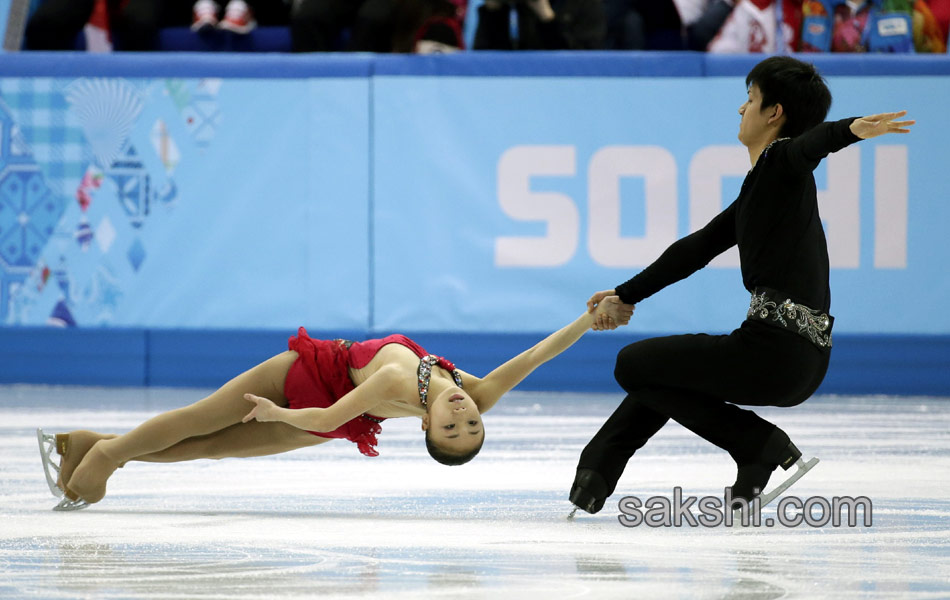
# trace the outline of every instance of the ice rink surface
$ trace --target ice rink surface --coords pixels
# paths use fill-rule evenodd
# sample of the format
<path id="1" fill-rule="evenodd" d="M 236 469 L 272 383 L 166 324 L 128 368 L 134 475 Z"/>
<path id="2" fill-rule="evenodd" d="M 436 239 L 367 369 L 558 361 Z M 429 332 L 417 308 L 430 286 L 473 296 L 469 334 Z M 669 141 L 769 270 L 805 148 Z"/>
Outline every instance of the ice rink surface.
<path id="1" fill-rule="evenodd" d="M 485 418 L 487 437 L 481 456 L 463 467 L 443 467 L 428 458 L 416 418 L 384 422 L 377 458 L 364 458 L 350 442 L 338 441 L 274 457 L 166 464 L 129 463 L 110 480 L 108 497 L 85 511 L 57 514 L 42 472 L 35 435 L 38 426 L 52 433 L 82 428 L 122 433 L 157 412 L 193 402 L 203 390 L 0 386 L 0 598 L 264 599 L 269 598 L 639 598 L 737 599 L 819 598 L 950 598 L 950 400 L 937 398 L 817 397 L 796 408 L 757 410 L 787 431 L 806 456 L 820 456 L 821 463 L 785 494 L 801 497 L 868 497 L 873 503 L 872 525 L 849 527 L 677 527 L 621 526 L 617 501 L 625 496 L 673 498 L 673 487 L 682 486 L 684 496 L 720 496 L 736 474 L 728 455 L 671 422 L 631 461 L 615 494 L 600 513 L 569 521 L 567 496 L 580 450 L 621 399 L 620 395 L 512 393 Z"/>

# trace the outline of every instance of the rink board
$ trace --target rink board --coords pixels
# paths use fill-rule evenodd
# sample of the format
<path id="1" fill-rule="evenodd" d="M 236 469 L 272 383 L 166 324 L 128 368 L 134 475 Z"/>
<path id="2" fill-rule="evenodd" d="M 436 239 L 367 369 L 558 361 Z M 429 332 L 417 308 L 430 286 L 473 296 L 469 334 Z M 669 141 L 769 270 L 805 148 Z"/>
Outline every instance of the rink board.
<path id="1" fill-rule="evenodd" d="M 621 53 L 471 53 L 448 57 L 162 55 L 22 54 L 2 54 L 0 189 L 0 381 L 209 385 L 278 351 L 301 324 L 319 336 L 374 337 L 396 331 L 414 335 L 473 371 L 486 370 L 575 318 L 591 292 L 617 285 L 653 260 L 670 242 L 698 228 L 735 195 L 748 164 L 735 138 L 745 73 L 759 57 Z M 950 180 L 944 174 L 950 125 L 934 98 L 950 97 L 950 61 L 943 57 L 814 57 L 836 95 L 830 119 L 903 106 L 921 123 L 912 135 L 864 142 L 829 158 L 815 173 L 829 246 L 836 342 L 826 391 L 947 394 L 949 324 L 946 225 L 950 220 Z M 742 321 L 748 302 L 733 254 L 725 254 L 700 273 L 641 303 L 628 331 L 595 336 L 527 382 L 538 389 L 612 389 L 612 359 L 623 344 L 651 335 L 730 331 Z M 103 129 L 101 119 L 124 128 Z"/>

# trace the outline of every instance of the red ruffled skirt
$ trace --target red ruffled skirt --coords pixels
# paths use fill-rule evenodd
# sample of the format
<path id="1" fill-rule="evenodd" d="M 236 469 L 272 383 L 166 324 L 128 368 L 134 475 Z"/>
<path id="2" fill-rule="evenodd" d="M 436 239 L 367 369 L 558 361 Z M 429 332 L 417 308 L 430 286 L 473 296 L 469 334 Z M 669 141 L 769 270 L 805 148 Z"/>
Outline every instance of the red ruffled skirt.
<path id="1" fill-rule="evenodd" d="M 309 337 L 305 329 L 300 327 L 296 336 L 289 337 L 288 349 L 298 353 L 298 358 L 291 367 L 285 380 L 284 393 L 291 409 L 310 408 L 327 408 L 356 387 L 349 376 L 349 350 L 342 340 L 318 340 Z M 384 419 L 362 415 L 329 432 L 309 432 L 320 437 L 346 439 L 357 444 L 360 452 L 367 456 L 378 456 L 376 436 L 382 431 L 378 422 Z"/>

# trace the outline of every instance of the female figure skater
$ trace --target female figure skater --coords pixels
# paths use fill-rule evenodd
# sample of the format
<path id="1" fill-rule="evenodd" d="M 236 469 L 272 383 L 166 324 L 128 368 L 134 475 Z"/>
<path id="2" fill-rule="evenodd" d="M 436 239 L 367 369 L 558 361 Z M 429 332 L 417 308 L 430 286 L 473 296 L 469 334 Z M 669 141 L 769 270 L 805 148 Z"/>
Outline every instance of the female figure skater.
<path id="1" fill-rule="evenodd" d="M 595 308 L 481 378 L 459 370 L 445 358 L 433 356 L 401 334 L 363 342 L 312 340 L 303 328 L 289 342 L 289 349 L 239 375 L 207 397 L 191 405 L 153 417 L 124 435 L 104 435 L 82 430 L 54 436 L 37 431 L 50 491 L 64 498 L 54 510 L 77 510 L 104 498 L 107 481 L 114 471 L 128 461 L 175 462 L 202 458 L 249 457 L 277 454 L 343 437 L 357 444 L 363 455 L 376 456 L 376 435 L 384 418 L 419 416 L 431 457 L 443 464 L 460 465 L 470 460 L 480 451 L 485 433 L 482 415 L 535 369 L 570 347 L 592 326 L 611 329 L 628 321 L 633 309 L 622 305 L 617 298 L 607 298 Z M 62 456 L 59 467 L 53 462 L 53 451 Z"/>
<path id="2" fill-rule="evenodd" d="M 832 346 L 828 251 L 818 209 L 813 171 L 825 156 L 860 140 L 890 133 L 906 133 L 914 121 L 896 121 L 907 112 L 889 113 L 824 123 L 832 98 L 825 82 L 813 66 L 789 57 L 771 57 L 757 64 L 746 77 L 748 98 L 740 107 L 739 140 L 748 150 L 752 166 L 735 201 L 702 229 L 672 244 L 655 262 L 616 289 L 593 294 L 589 307 L 617 294 L 624 303 L 635 304 L 700 269 L 730 247 L 738 245 L 744 286 L 752 295 L 746 321 L 730 335 L 682 335 L 648 339 L 622 348 L 616 361 L 615 378 L 628 395 L 581 453 L 570 499 L 578 507 L 594 514 L 613 492 L 628 460 L 671 418 L 729 453 L 739 468 L 730 497 L 748 501 L 762 493 L 775 467 L 801 467 L 790 479 L 760 500 L 763 506 L 818 461 L 803 462 L 800 452 L 781 429 L 738 405 L 791 407 L 803 402 L 819 387 L 827 369 Z"/>

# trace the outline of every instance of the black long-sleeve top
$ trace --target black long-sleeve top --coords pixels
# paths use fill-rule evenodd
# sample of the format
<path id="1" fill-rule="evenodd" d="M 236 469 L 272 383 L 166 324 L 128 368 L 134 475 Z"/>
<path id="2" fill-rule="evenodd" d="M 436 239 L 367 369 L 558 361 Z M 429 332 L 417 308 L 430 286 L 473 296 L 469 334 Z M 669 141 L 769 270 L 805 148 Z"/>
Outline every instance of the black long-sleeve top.
<path id="1" fill-rule="evenodd" d="M 705 266 L 714 258 L 734 245 L 738 245 L 744 287 L 751 292 L 757 287 L 769 287 L 806 306 L 827 312 L 830 307 L 829 264 L 827 245 L 820 219 L 813 171 L 824 157 L 859 140 L 849 129 L 854 118 L 823 123 L 795 138 L 777 140 L 759 158 L 744 180 L 738 198 L 704 227 L 672 244 L 659 258 L 634 277 L 615 289 L 624 303 L 635 304 L 673 283 L 683 279 Z"/>

